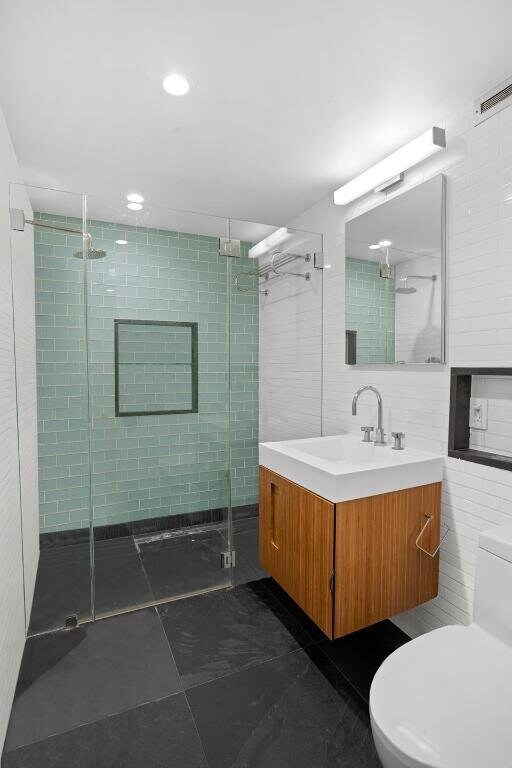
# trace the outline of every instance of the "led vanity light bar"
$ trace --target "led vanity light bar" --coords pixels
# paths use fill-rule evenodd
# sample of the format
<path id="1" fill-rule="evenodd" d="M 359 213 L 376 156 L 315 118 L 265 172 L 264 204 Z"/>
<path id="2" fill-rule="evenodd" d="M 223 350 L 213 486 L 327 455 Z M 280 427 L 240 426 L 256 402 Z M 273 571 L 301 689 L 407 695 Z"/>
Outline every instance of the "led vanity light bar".
<path id="1" fill-rule="evenodd" d="M 283 243 L 291 237 L 292 235 L 285 226 L 276 230 L 268 236 L 250 248 L 247 255 L 251 258 L 257 258 L 263 255 L 272 249 Z"/>
<path id="2" fill-rule="evenodd" d="M 438 127 L 434 127 L 402 147 L 349 182 L 338 189 L 334 192 L 334 203 L 338 205 L 344 205 L 363 195 L 415 165 L 446 146 L 445 131 Z"/>

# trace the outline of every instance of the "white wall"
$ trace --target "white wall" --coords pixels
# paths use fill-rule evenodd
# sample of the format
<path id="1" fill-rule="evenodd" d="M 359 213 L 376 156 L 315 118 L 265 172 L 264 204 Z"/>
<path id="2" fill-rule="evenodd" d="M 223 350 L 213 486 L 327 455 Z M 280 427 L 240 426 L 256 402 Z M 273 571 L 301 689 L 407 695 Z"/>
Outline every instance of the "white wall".
<path id="1" fill-rule="evenodd" d="M 0 532 L 0 748 L 3 744 L 25 640 L 24 559 L 27 582 L 27 614 L 30 609 L 38 557 L 37 489 L 37 442 L 35 364 L 33 238 L 29 231 L 13 237 L 13 280 L 11 273 L 9 206 L 9 182 L 22 180 L 3 115 L 0 110 Z M 16 379 L 19 393 L 19 445 L 22 463 L 21 488 L 18 459 L 18 437 Z M 20 191 L 15 196 L 18 203 L 30 214 L 28 199 Z M 13 292 L 16 312 L 16 370 L 13 315 Z M 22 524 L 21 509 L 22 504 L 24 517 Z"/>
<path id="2" fill-rule="evenodd" d="M 405 186 L 412 186 L 442 171 L 447 174 L 447 293 L 448 313 L 447 366 L 399 369 L 381 367 L 350 368 L 344 365 L 344 222 L 383 201 L 386 195 L 369 195 L 346 209 L 334 206 L 330 195 L 293 222 L 293 226 L 324 232 L 324 250 L 332 268 L 324 272 L 322 429 L 325 435 L 345 430 L 358 432 L 361 423 L 375 423 L 376 411 L 372 398 L 361 398 L 359 412 L 355 419 L 350 412 L 351 397 L 358 386 L 368 383 L 376 384 L 383 396 L 386 433 L 398 429 L 405 431 L 408 445 L 447 454 L 450 365 L 512 365 L 512 108 L 508 108 L 477 127 L 472 127 L 470 106 L 446 122 L 448 149 L 431 158 L 406 175 Z M 441 550 L 439 597 L 395 619 L 411 636 L 448 623 L 470 621 L 472 607 L 478 532 L 490 526 L 512 520 L 512 473 L 446 457 L 445 466 L 442 521 L 451 528 Z M 280 332 L 280 313 L 275 307 L 272 326 L 263 326 L 261 347 L 275 342 L 274 336 Z M 299 318 L 311 338 L 321 339 L 321 321 L 315 313 Z M 318 388 L 304 389 L 302 396 L 304 412 L 313 413 L 318 406 Z M 303 436 L 319 433 L 314 423 L 304 420 Z M 279 401 L 279 421 L 287 423 L 286 400 Z M 311 377 L 317 374 L 317 360 L 311 354 Z M 273 419 L 267 402 L 266 420 Z"/>
<path id="3" fill-rule="evenodd" d="M 289 277 L 272 280 L 261 286 L 269 290 L 268 296 L 260 295 L 259 374 L 259 441 L 281 440 L 321 434 L 322 310 L 322 274 L 310 262 L 297 261 L 285 269 L 304 274 L 309 272 L 311 276 L 309 282 L 299 277 Z M 321 249 L 321 238 L 314 238 L 317 250 Z"/>

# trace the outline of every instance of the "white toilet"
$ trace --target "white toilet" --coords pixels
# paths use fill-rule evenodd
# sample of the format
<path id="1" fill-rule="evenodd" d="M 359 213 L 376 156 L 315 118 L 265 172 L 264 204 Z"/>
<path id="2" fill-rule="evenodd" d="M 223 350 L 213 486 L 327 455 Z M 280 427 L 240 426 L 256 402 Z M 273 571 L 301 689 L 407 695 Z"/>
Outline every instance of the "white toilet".
<path id="1" fill-rule="evenodd" d="M 402 646 L 386 659 L 375 675 L 370 692 L 370 711 L 373 736 L 383 768 L 512 768 L 512 524 L 484 532 L 480 535 L 477 561 L 473 623 L 469 626 L 449 626 L 430 632 Z"/>

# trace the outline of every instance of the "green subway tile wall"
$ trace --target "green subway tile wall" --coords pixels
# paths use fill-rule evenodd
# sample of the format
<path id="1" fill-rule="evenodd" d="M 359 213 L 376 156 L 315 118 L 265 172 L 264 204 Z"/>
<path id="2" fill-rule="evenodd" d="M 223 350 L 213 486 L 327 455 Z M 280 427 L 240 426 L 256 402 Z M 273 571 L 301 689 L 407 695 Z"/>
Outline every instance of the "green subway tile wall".
<path id="1" fill-rule="evenodd" d="M 231 493 L 233 506 L 257 502 L 258 378 L 258 293 L 237 293 L 227 270 L 248 268 L 247 243 L 235 263 L 219 255 L 217 238 L 99 222 L 89 222 L 95 248 L 106 250 L 107 258 L 87 262 L 90 430 L 87 415 L 87 381 L 83 260 L 72 258 L 73 251 L 81 249 L 81 237 L 35 230 L 38 395 L 41 533 L 89 526 L 89 467 L 91 471 L 93 519 L 96 526 L 227 506 L 229 495 L 227 465 L 231 453 Z M 114 405 L 114 319 L 198 322 L 198 413 L 116 417 Z M 78 220 L 38 213 L 37 217 L 80 225 Z M 165 384 L 152 378 L 152 386 L 161 386 L 160 395 L 165 392 Z M 116 245 L 115 239 L 127 239 L 128 245 Z M 190 371 L 180 371 L 183 385 Z M 230 327 L 231 351 L 226 342 Z"/>
<path id="2" fill-rule="evenodd" d="M 395 336 L 395 288 L 394 279 L 384 279 L 379 276 L 379 263 L 351 258 L 346 258 L 346 329 L 357 331 L 357 363 L 389 363 L 395 360 L 394 340 Z"/>

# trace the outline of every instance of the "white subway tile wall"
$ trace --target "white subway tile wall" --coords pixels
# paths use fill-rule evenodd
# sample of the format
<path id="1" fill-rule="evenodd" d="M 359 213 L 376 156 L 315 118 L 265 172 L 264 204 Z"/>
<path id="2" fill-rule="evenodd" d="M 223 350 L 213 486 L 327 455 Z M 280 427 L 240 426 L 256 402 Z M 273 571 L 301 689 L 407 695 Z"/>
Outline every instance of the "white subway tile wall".
<path id="1" fill-rule="evenodd" d="M 261 396 L 265 406 L 261 424 L 262 434 L 274 440 L 288 437 L 287 425 L 291 421 L 295 437 L 319 434 L 320 385 L 311 388 L 309 381 L 318 378 L 321 330 L 323 322 L 323 391 L 322 430 L 325 435 L 345 431 L 358 432 L 361 422 L 374 423 L 376 415 L 373 400 L 361 398 L 358 416 L 353 419 L 350 410 L 351 397 L 358 386 L 372 382 L 383 394 L 386 433 L 399 429 L 406 433 L 406 445 L 446 453 L 449 405 L 449 366 L 508 366 L 512 365 L 512 109 L 508 108 L 475 128 L 471 124 L 471 105 L 445 121 L 448 149 L 406 174 L 405 186 L 412 186 L 440 172 L 447 174 L 447 366 L 434 366 L 428 371 L 419 368 L 391 369 L 381 365 L 355 369 L 344 365 L 345 295 L 344 222 L 387 199 L 384 194 L 367 196 L 346 209 L 333 206 L 331 195 L 300 216 L 290 225 L 323 232 L 326 257 L 333 267 L 324 272 L 324 315 L 306 305 L 293 307 L 274 296 L 271 321 L 264 300 L 261 304 L 261 347 L 286 349 L 286 338 L 299 338 L 299 327 L 307 327 L 311 343 L 309 350 L 309 372 L 303 369 L 295 387 L 289 387 L 285 396 L 274 401 L 265 390 Z M 512 473 L 446 457 L 441 521 L 451 529 L 441 547 L 439 596 L 432 601 L 394 619 L 405 631 L 415 635 L 445 624 L 470 621 L 473 601 L 474 573 L 478 535 L 486 527 L 512 521 Z M 279 363 L 274 383 L 293 380 L 293 361 L 275 354 L 262 359 L 262 388 L 273 378 L 272 364 Z M 316 414 L 316 419 L 296 419 L 299 412 Z"/>
<path id="2" fill-rule="evenodd" d="M 31 214 L 29 200 L 20 187 L 15 194 L 9 194 L 9 182 L 21 182 L 21 176 L 3 115 L 0 110 L 0 498 L 0 716 L 0 751 L 3 745 L 24 646 L 26 621 L 25 608 L 30 611 L 39 554 L 37 516 L 37 455 L 36 449 L 34 332 L 33 309 L 34 304 L 33 243 L 31 231 L 10 234 L 9 205 L 15 204 Z M 21 454 L 21 489 L 18 457 L 18 446 Z M 11 271 L 10 238 L 13 246 L 13 262 Z M 16 317 L 13 325 L 13 299 Z M 14 342 L 14 325 L 16 330 L 16 348 Z M 18 388 L 18 403 L 16 393 L 16 380 Z M 23 521 L 20 513 L 23 506 Z"/>
<path id="3" fill-rule="evenodd" d="M 311 279 L 307 281 L 296 277 L 285 277 L 268 282 L 269 296 L 260 295 L 259 362 L 260 366 L 259 405 L 260 441 L 291 439 L 319 433 L 321 429 L 322 311 L 322 271 L 311 269 L 310 264 L 295 262 L 292 270 L 303 273 L 311 272 Z"/>

